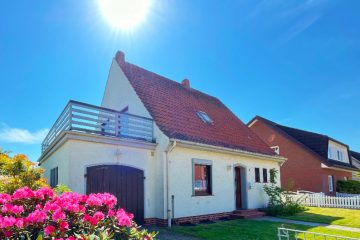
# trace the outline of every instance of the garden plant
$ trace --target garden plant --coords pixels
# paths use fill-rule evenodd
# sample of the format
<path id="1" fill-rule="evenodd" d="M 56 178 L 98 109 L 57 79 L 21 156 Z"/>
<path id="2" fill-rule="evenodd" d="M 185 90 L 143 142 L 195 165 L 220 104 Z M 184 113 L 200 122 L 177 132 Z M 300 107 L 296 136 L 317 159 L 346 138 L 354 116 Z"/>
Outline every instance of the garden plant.
<path id="1" fill-rule="evenodd" d="M 80 239 L 84 240 L 127 239 L 144 239 L 149 240 L 153 239 L 156 234 L 141 229 L 133 220 L 133 215 L 120 208 L 116 210 L 116 205 L 117 201 L 116 197 L 108 193 L 103 193 L 84 195 L 76 193 L 66 192 L 58 196 L 55 193 L 52 189 L 45 187 L 36 190 L 32 190 L 28 187 L 24 187 L 16 190 L 13 194 L 0 193 L 0 239 L 21 239 L 28 240 L 32 239 L 39 240 L 45 239 L 72 240 Z"/>

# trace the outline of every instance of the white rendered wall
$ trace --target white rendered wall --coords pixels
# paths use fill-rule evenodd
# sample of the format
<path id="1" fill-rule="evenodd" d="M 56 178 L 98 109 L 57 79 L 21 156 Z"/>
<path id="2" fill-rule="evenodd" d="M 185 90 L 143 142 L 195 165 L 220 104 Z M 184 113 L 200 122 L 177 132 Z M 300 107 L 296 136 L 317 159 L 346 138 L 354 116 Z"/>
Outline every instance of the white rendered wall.
<path id="1" fill-rule="evenodd" d="M 122 70 L 119 66 L 115 59 L 113 61 L 110 70 L 101 106 L 117 110 L 121 110 L 128 106 L 128 113 L 151 118 L 151 116 L 138 96 Z M 156 124 L 154 124 L 154 137 L 156 140 L 157 146 L 155 152 L 155 160 L 153 164 L 156 169 L 155 179 L 156 177 L 156 186 L 153 193 L 157 196 L 156 204 L 156 217 L 163 219 L 167 219 L 166 194 L 166 173 L 165 164 L 166 158 L 165 151 L 167 148 L 170 140 L 163 134 Z"/>
<path id="2" fill-rule="evenodd" d="M 261 182 L 262 182 L 262 168 L 272 169 L 273 167 L 279 171 L 279 165 L 277 162 L 248 157 L 244 157 L 227 154 L 202 151 L 185 148 L 176 147 L 170 154 L 170 195 L 174 195 L 174 200 L 175 204 L 174 213 L 175 218 L 216 213 L 229 212 L 235 210 L 235 185 L 234 166 L 241 166 L 246 168 L 246 185 L 251 185 L 251 189 L 246 189 L 247 200 L 243 199 L 247 204 L 247 209 L 261 208 L 267 206 L 268 198 L 263 189 L 264 183 L 260 183 L 255 183 L 255 168 L 260 167 Z M 212 189 L 213 195 L 209 196 L 193 196 L 192 183 L 192 159 L 200 159 L 212 161 Z M 278 183 L 280 178 L 278 175 Z"/>
<path id="3" fill-rule="evenodd" d="M 69 172 L 68 173 L 69 165 L 69 143 L 64 143 L 61 148 L 57 149 L 54 153 L 52 153 L 51 157 L 47 159 L 48 160 L 44 162 L 40 165 L 45 169 L 44 177 L 48 179 L 48 184 L 50 184 L 50 173 L 52 168 L 58 167 L 58 183 L 60 184 L 64 184 L 68 186 L 70 185 Z"/>

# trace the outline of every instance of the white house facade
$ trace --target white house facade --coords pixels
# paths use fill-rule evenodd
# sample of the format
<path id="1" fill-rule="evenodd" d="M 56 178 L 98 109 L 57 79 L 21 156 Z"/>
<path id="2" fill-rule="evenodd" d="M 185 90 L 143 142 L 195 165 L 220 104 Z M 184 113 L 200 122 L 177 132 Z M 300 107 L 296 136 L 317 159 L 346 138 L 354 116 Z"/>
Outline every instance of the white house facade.
<path id="1" fill-rule="evenodd" d="M 70 101 L 43 142 L 43 153 L 39 160 L 51 185 L 65 184 L 78 193 L 109 192 L 118 196 L 118 205 L 135 214 L 135 219 L 140 223 L 169 225 L 174 221 L 196 221 L 230 216 L 236 209 L 253 209 L 262 208 L 267 205 L 267 197 L 262 187 L 270 182 L 270 169 L 278 169 L 285 159 L 277 155 L 217 99 L 191 88 L 188 80 L 178 83 L 126 62 L 123 53 L 118 52 L 111 65 L 103 99 L 100 107 L 74 101 Z"/>

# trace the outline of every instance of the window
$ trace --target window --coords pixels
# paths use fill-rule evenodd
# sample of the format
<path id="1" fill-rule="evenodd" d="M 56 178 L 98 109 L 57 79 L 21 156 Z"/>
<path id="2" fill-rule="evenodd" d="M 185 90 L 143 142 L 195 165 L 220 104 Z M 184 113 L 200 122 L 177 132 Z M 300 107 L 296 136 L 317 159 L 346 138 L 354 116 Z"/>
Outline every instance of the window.
<path id="1" fill-rule="evenodd" d="M 344 175 L 344 180 L 347 181 L 349 179 L 345 176 Z"/>
<path id="2" fill-rule="evenodd" d="M 50 174 L 50 186 L 53 188 L 57 186 L 58 184 L 58 167 L 54 167 L 56 168 L 51 169 Z"/>
<path id="3" fill-rule="evenodd" d="M 328 178 L 329 192 L 333 192 L 333 176 L 329 175 Z"/>
<path id="4" fill-rule="evenodd" d="M 259 168 L 255 168 L 255 182 L 260 182 L 260 169 Z"/>
<path id="5" fill-rule="evenodd" d="M 343 153 L 341 151 L 337 150 L 337 154 L 338 160 L 343 161 Z"/>
<path id="6" fill-rule="evenodd" d="M 268 178 L 267 169 L 264 168 L 263 171 L 263 182 L 266 183 L 268 182 Z"/>
<path id="7" fill-rule="evenodd" d="M 212 162 L 207 160 L 205 160 L 193 159 L 193 195 L 198 196 L 202 196 L 211 195 L 212 193 L 212 170 Z"/>
<path id="8" fill-rule="evenodd" d="M 275 153 L 279 155 L 280 153 L 280 151 L 279 146 L 272 146 L 271 149 L 272 149 L 276 152 Z"/>
<path id="9" fill-rule="evenodd" d="M 204 122 L 210 124 L 214 123 L 213 122 L 213 120 L 207 115 L 208 114 L 202 111 L 198 111 L 197 114 L 200 119 Z"/>

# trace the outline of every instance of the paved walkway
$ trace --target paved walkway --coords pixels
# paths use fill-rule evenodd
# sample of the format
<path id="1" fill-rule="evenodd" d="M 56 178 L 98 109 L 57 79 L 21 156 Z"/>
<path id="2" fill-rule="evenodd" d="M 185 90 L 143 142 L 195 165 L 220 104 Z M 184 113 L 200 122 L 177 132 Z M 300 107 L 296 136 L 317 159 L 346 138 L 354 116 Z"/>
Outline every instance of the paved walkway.
<path id="1" fill-rule="evenodd" d="M 322 223 L 318 223 L 301 221 L 286 219 L 279 218 L 275 217 L 265 216 L 265 217 L 254 219 L 255 220 L 261 220 L 277 222 L 295 224 L 304 225 L 313 227 L 317 227 L 320 226 L 332 229 L 348 231 L 356 232 L 360 232 L 360 228 L 355 228 L 337 225 L 331 225 Z"/>
<path id="2" fill-rule="evenodd" d="M 179 234 L 181 233 L 176 233 L 173 231 L 171 231 L 166 228 L 154 227 L 152 227 L 147 230 L 151 231 L 155 231 L 160 233 L 156 236 L 156 239 L 163 240 L 201 240 L 198 238 L 192 237 L 187 235 Z"/>

